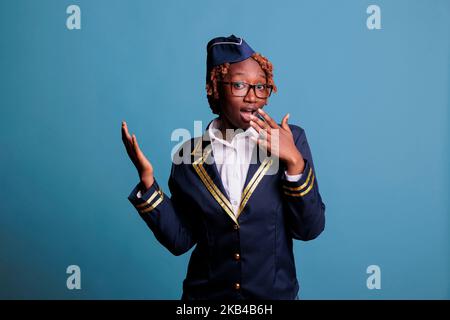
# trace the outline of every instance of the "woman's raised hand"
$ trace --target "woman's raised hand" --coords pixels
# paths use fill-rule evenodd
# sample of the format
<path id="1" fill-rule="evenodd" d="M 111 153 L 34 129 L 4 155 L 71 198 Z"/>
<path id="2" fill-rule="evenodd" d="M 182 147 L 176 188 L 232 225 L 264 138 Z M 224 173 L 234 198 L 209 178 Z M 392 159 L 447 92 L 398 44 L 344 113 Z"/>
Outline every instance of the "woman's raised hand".
<path id="1" fill-rule="evenodd" d="M 122 132 L 122 139 L 128 155 L 135 166 L 138 172 L 141 181 L 147 190 L 151 187 L 154 181 L 153 168 L 151 164 L 139 147 L 136 137 L 133 133 L 132 137 L 129 133 L 127 125 L 125 121 L 123 121 L 121 130 Z"/>

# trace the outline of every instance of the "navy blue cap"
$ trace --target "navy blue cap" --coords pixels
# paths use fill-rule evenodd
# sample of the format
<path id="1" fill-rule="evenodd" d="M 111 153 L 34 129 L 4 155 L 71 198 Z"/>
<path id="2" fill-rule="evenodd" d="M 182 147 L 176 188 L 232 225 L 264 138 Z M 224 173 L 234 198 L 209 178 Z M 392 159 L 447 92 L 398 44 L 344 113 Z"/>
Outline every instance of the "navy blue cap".
<path id="1" fill-rule="evenodd" d="M 210 73 L 213 68 L 214 67 L 224 63 L 233 63 L 242 61 L 252 56 L 255 51 L 241 38 L 232 35 L 228 37 L 218 37 L 213 39 L 208 42 L 207 47 L 207 72 L 206 77 L 208 82 Z"/>

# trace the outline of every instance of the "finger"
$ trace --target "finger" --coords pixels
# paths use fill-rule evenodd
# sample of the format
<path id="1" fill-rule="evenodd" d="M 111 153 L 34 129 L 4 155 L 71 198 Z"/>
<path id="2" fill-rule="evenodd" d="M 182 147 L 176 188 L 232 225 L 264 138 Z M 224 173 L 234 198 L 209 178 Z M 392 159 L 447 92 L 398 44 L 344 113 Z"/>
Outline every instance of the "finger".
<path id="1" fill-rule="evenodd" d="M 259 107 L 258 111 L 263 117 L 269 125 L 269 126 L 273 128 L 277 128 L 279 127 L 277 123 L 264 111 L 260 108 Z"/>
<path id="2" fill-rule="evenodd" d="M 256 138 L 256 141 L 260 147 L 264 147 L 262 148 L 267 149 L 268 144 L 267 140 L 259 138 Z"/>
<path id="3" fill-rule="evenodd" d="M 258 144 L 268 151 L 266 152 L 270 153 L 271 151 L 271 138 L 270 140 L 271 135 L 267 134 L 268 133 L 264 130 L 261 130 L 258 138 L 257 139 Z"/>
<path id="4" fill-rule="evenodd" d="M 126 146 L 131 146 L 132 144 L 132 140 L 130 134 L 129 134 L 127 125 L 125 121 L 123 121 L 122 124 L 122 139 Z"/>
<path id="5" fill-rule="evenodd" d="M 262 140 L 264 140 L 269 141 L 270 139 L 270 135 L 266 132 L 268 131 L 263 130 L 261 132 L 260 130 L 259 138 Z"/>
<path id="6" fill-rule="evenodd" d="M 137 139 L 134 133 L 132 136 L 133 148 L 137 156 L 141 152 L 139 146 L 138 141 L 137 143 Z"/>
<path id="7" fill-rule="evenodd" d="M 135 135 L 134 133 L 132 136 L 132 152 L 133 156 L 136 160 L 136 163 L 140 166 L 138 167 L 142 166 L 140 164 L 142 161 L 143 154 L 141 151 Z"/>
<path id="8" fill-rule="evenodd" d="M 258 142 L 259 147 L 266 151 L 268 156 L 272 155 L 271 154 L 271 150 L 270 143 L 267 142 L 267 140 L 259 139 L 257 139 L 257 144 Z"/>
<path id="9" fill-rule="evenodd" d="M 276 133 L 270 136 L 270 139 L 268 139 L 268 142 L 270 150 L 273 154 L 279 154 L 280 137 L 279 135 L 280 129 L 276 129 Z"/>
<path id="10" fill-rule="evenodd" d="M 124 121 L 123 120 L 122 125 L 123 132 L 127 138 L 131 141 L 131 137 L 128 131 L 127 123 Z"/>
<path id="11" fill-rule="evenodd" d="M 272 146 L 270 141 L 266 139 L 259 137 L 261 138 L 257 138 L 253 136 L 251 136 L 250 139 L 256 143 L 265 150 L 267 150 L 269 154 L 270 152 L 271 154 L 271 150 Z"/>
<path id="12" fill-rule="evenodd" d="M 290 128 L 288 124 L 288 120 L 290 115 L 289 113 L 287 114 L 286 114 L 282 120 L 282 128 L 290 132 L 291 132 Z"/>
<path id="13" fill-rule="evenodd" d="M 259 134 L 262 131 L 264 131 L 264 127 L 263 129 L 259 124 L 252 120 L 251 119 L 250 124 Z"/>
<path id="14" fill-rule="evenodd" d="M 122 122 L 122 140 L 126 149 L 126 150 L 132 161 L 134 161 L 134 155 L 131 137 L 129 135 L 126 124 L 125 122 Z"/>
<path id="15" fill-rule="evenodd" d="M 252 121 L 256 122 L 259 126 L 260 127 L 267 131 L 270 135 L 270 129 L 271 129 L 268 123 L 267 123 L 258 117 L 253 115 L 251 115 L 251 117 Z"/>

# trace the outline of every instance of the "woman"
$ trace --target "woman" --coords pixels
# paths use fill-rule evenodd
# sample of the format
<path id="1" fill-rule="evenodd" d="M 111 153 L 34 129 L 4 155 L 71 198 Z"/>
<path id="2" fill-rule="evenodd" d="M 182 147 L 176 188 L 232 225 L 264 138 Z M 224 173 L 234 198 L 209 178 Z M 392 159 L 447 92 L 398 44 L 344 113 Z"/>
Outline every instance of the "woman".
<path id="1" fill-rule="evenodd" d="M 325 223 L 325 207 L 320 195 L 311 153 L 304 130 L 297 126 L 288 124 L 289 114 L 285 116 L 279 126 L 263 109 L 276 86 L 273 81 L 272 64 L 264 57 L 256 52 L 242 39 L 233 36 L 213 38 L 207 45 L 207 72 L 206 87 L 208 101 L 212 110 L 218 117 L 210 122 L 203 136 L 192 139 L 184 144 L 176 156 L 183 161 L 173 161 L 169 184 L 171 198 L 166 195 L 155 180 L 152 165 L 140 149 L 135 135 L 130 136 L 126 123 L 122 122 L 122 136 L 127 152 L 139 172 L 140 182 L 130 194 L 129 199 L 159 241 L 175 255 L 181 255 L 196 245 L 190 259 L 186 278 L 183 283 L 183 299 L 296 299 L 299 290 L 293 253 L 293 239 L 304 240 L 314 239 L 323 231 Z"/>

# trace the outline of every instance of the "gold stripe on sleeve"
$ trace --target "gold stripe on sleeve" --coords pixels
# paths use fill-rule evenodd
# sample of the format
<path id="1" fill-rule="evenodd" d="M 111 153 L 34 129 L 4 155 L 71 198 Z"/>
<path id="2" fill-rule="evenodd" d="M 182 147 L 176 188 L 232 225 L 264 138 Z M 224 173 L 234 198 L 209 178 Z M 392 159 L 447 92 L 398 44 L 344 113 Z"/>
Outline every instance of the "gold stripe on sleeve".
<path id="1" fill-rule="evenodd" d="M 135 206 L 138 209 L 144 207 L 145 207 L 150 204 L 153 199 L 159 194 L 161 194 L 160 190 L 156 190 L 151 196 L 150 198 L 143 203 L 139 204 Z"/>
<path id="2" fill-rule="evenodd" d="M 289 187 L 285 185 L 283 185 L 283 188 L 287 190 L 294 191 L 300 191 L 306 187 L 307 186 L 312 175 L 312 168 L 310 168 L 306 181 L 301 186 L 297 187 Z"/>
<path id="3" fill-rule="evenodd" d="M 151 211 L 157 207 L 163 200 L 164 198 L 164 194 L 161 192 L 157 192 L 160 194 L 160 198 L 151 205 L 148 207 L 140 211 L 140 213 L 146 213 Z"/>
<path id="4" fill-rule="evenodd" d="M 315 175 L 313 174 L 311 181 L 311 183 L 309 187 L 304 191 L 300 193 L 290 193 L 286 191 L 284 191 L 284 195 L 285 194 L 289 196 L 292 196 L 297 197 L 302 196 L 302 197 L 308 193 L 312 188 L 314 183 Z"/>

